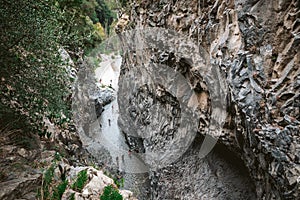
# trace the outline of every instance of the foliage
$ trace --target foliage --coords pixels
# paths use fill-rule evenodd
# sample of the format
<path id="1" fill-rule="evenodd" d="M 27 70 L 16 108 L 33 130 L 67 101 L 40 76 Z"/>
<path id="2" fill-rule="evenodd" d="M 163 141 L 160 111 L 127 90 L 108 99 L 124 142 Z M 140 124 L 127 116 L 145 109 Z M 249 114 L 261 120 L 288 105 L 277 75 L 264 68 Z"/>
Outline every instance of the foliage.
<path id="1" fill-rule="evenodd" d="M 72 193 L 69 200 L 75 200 L 75 193 Z"/>
<path id="2" fill-rule="evenodd" d="M 128 0 L 119 0 L 121 4 L 122 7 L 126 7 L 126 6 L 128 2 Z"/>
<path id="3" fill-rule="evenodd" d="M 72 189 L 76 191 L 81 191 L 85 185 L 88 179 L 87 172 L 87 170 L 83 170 L 79 172 L 76 180 L 72 185 Z"/>
<path id="4" fill-rule="evenodd" d="M 51 122 L 57 125 L 61 125 L 69 121 L 70 115 L 70 90 L 71 80 L 66 72 L 66 68 L 69 64 L 61 58 L 59 51 L 63 48 L 75 59 L 82 55 L 82 50 L 87 50 L 95 47 L 105 36 L 105 32 L 102 26 L 97 25 L 99 12 L 107 13 L 102 17 L 100 23 L 111 22 L 110 11 L 105 11 L 102 9 L 108 9 L 103 0 L 46 0 L 36 1 L 32 0 L 14 1 L 3 0 L 0 9 L 0 41 L 0 89 L 1 93 L 0 100 L 0 110 L 10 110 L 9 112 L 16 112 L 18 116 L 23 116 L 22 120 L 27 127 L 31 127 L 31 132 L 36 132 L 41 136 L 50 136 L 44 123 L 44 117 L 49 118 Z M 106 21 L 105 17 L 109 17 Z"/>
<path id="5" fill-rule="evenodd" d="M 109 8 L 105 2 L 106 1 L 101 0 L 97 0 L 98 6 L 96 7 L 96 11 L 97 17 L 102 25 L 107 31 L 108 36 L 110 33 L 110 32 L 109 28 L 113 21 L 116 16 Z"/>
<path id="6" fill-rule="evenodd" d="M 60 0 L 59 7 L 64 18 L 60 18 L 63 25 L 64 35 L 65 41 L 60 43 L 71 52 L 76 55 L 76 53 L 79 49 L 83 49 L 88 50 L 94 47 L 97 43 L 101 42 L 102 38 L 99 35 L 95 34 L 95 30 L 93 24 L 94 23 L 98 22 L 98 18 L 97 18 L 95 9 L 98 4 L 95 0 L 90 1 L 84 0 Z"/>
<path id="7" fill-rule="evenodd" d="M 100 22 L 99 21 L 99 19 L 97 17 L 96 11 L 95 9 L 97 5 L 98 7 L 98 2 L 97 4 L 96 0 L 88 0 L 90 1 L 83 0 L 82 7 L 81 5 L 83 13 L 85 13 L 87 17 L 88 15 L 89 17 L 93 22 L 94 23 Z"/>
<path id="8" fill-rule="evenodd" d="M 98 23 L 94 24 L 94 28 L 97 33 L 98 33 L 101 38 L 105 38 L 106 36 L 105 31 L 102 25 L 100 24 L 102 23 L 96 22 Z"/>
<path id="9" fill-rule="evenodd" d="M 57 161 L 55 157 L 53 160 L 53 162 L 49 168 L 47 169 L 43 175 L 43 179 L 41 188 L 38 191 L 38 195 L 39 199 L 48 200 L 60 200 L 68 185 L 68 180 L 65 179 L 61 180 L 63 182 L 57 183 L 57 177 L 55 177 L 55 168 L 57 167 L 56 162 Z M 56 188 L 55 186 L 56 184 Z"/>
<path id="10" fill-rule="evenodd" d="M 61 161 L 61 156 L 59 152 L 55 152 L 54 156 L 54 160 L 57 161 Z"/>
<path id="11" fill-rule="evenodd" d="M 120 194 L 117 189 L 116 189 L 111 185 L 109 185 L 105 187 L 103 193 L 100 197 L 101 200 L 121 200 L 123 199 L 121 195 Z"/>
<path id="12" fill-rule="evenodd" d="M 52 180 L 54 176 L 54 172 L 55 168 L 53 163 L 46 171 L 43 176 L 43 178 L 42 187 L 40 192 L 42 197 L 44 197 L 41 199 L 48 199 L 50 196 L 50 189 Z"/>
<path id="13" fill-rule="evenodd" d="M 113 178 L 114 182 L 117 186 L 118 188 L 123 187 L 124 187 L 124 178 L 122 177 L 121 179 Z"/>
<path id="14" fill-rule="evenodd" d="M 69 96 L 69 92 L 67 88 L 65 64 L 61 59 L 58 53 L 59 43 L 63 34 L 59 21 L 61 16 L 59 9 L 55 6 L 51 0 L 46 2 L 42 1 L 25 0 L 20 2 L 9 1 L 3 5 L 0 9 L 1 20 L 6 22 L 1 24 L 1 31 L 0 38 L 2 42 L 0 45 L 0 71 L 1 77 L 0 76 L 1 101 L 1 106 L 18 111 L 22 115 L 26 116 L 33 129 L 39 131 L 40 135 L 45 135 L 46 130 L 39 128 L 43 126 L 43 118 L 45 115 L 52 119 L 56 118 L 58 122 L 62 118 L 69 116 L 68 110 L 69 110 L 66 100 Z M 9 21 L 9 25 L 5 24 Z"/>
<path id="15" fill-rule="evenodd" d="M 57 186 L 54 190 L 52 195 L 51 200 L 61 200 L 61 198 L 66 189 L 68 185 L 68 181 L 66 180 L 65 180 Z"/>

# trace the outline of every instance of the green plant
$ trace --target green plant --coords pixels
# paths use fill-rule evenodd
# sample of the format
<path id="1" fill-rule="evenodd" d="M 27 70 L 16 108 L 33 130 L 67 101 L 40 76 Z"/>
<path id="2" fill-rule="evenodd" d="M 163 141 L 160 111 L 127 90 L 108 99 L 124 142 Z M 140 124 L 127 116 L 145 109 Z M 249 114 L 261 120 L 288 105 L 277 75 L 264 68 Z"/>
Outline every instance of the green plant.
<path id="1" fill-rule="evenodd" d="M 57 186 L 54 190 L 52 195 L 51 200 L 61 200 L 61 198 L 66 189 L 68 184 L 68 180 L 65 180 Z"/>
<path id="2" fill-rule="evenodd" d="M 103 0 L 44 0 L 36 1 L 32 0 L 14 1 L 5 0 L 0 9 L 0 17 L 3 23 L 1 27 L 0 42 L 0 89 L 1 93 L 0 102 L 5 109 L 10 109 L 16 111 L 19 116 L 23 116 L 25 121 L 31 132 L 37 133 L 42 137 L 50 137 L 51 135 L 44 126 L 44 118 L 47 117 L 53 123 L 60 126 L 70 119 L 70 91 L 69 86 L 73 80 L 68 75 L 65 67 L 70 65 L 67 60 L 62 59 L 61 52 L 62 49 L 67 51 L 74 61 L 82 56 L 84 52 L 95 47 L 104 37 L 104 32 L 101 28 L 104 24 L 108 27 L 113 19 L 112 13 Z M 25 141 L 22 145 L 31 146 L 30 142 Z M 97 21 L 103 24 L 94 25 Z M 101 20 L 97 18 L 100 16 Z"/>
<path id="3" fill-rule="evenodd" d="M 48 199 L 50 195 L 50 191 L 49 191 L 53 177 L 54 177 L 54 172 L 55 168 L 53 163 L 46 171 L 43 176 L 42 187 L 40 192 L 39 192 L 42 197 L 42 199 Z"/>
<path id="4" fill-rule="evenodd" d="M 70 200 L 75 200 L 75 193 L 72 193 L 69 199 Z"/>
<path id="5" fill-rule="evenodd" d="M 121 179 L 113 178 L 114 182 L 117 186 L 118 188 L 123 187 L 124 187 L 124 178 L 122 177 Z"/>
<path id="6" fill-rule="evenodd" d="M 276 53 L 272 54 L 271 60 L 274 62 L 276 62 L 277 58 L 278 58 L 278 54 L 274 54 Z"/>
<path id="7" fill-rule="evenodd" d="M 87 172 L 87 170 L 83 170 L 79 172 L 77 176 L 76 180 L 72 185 L 72 189 L 76 191 L 81 191 L 85 185 L 88 179 Z"/>
<path id="8" fill-rule="evenodd" d="M 69 106 L 66 100 L 69 95 L 69 91 L 65 79 L 67 75 L 65 68 L 66 64 L 62 59 L 58 52 L 61 46 L 60 44 L 65 42 L 65 34 L 63 28 L 62 20 L 64 17 L 63 13 L 57 8 L 55 0 L 41 1 L 25 0 L 20 2 L 6 1 L 0 9 L 0 17 L 4 23 L 10 23 L 1 28 L 0 40 L 3 41 L 0 45 L 0 61 L 1 65 L 0 69 L 1 79 L 0 85 L 1 95 L 0 101 L 6 106 L 19 112 L 19 114 L 25 116 L 26 120 L 30 127 L 41 136 L 46 135 L 43 122 L 43 118 L 53 115 L 59 116 L 62 112 L 65 116 L 69 115 L 67 111 Z M 23 27 L 21 32 L 19 27 Z"/>
<path id="9" fill-rule="evenodd" d="M 100 197 L 101 200 L 121 200 L 123 199 L 121 194 L 119 193 L 117 189 L 116 189 L 111 185 L 109 185 L 105 187 L 103 193 Z"/>
<path id="10" fill-rule="evenodd" d="M 54 156 L 54 160 L 57 161 L 61 161 L 61 156 L 59 152 L 55 152 Z"/>

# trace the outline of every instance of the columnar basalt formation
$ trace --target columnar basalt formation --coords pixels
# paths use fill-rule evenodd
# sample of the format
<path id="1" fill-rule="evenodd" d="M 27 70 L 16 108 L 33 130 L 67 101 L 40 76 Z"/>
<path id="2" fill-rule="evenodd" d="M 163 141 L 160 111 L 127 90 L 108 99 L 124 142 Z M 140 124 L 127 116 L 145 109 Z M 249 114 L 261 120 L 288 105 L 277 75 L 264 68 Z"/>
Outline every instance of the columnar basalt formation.
<path id="1" fill-rule="evenodd" d="M 159 27 L 174 31 L 184 35 L 208 52 L 210 62 L 221 71 L 228 87 L 227 103 L 227 118 L 217 144 L 224 146 L 242 160 L 256 186 L 256 199 L 298 199 L 300 194 L 300 135 L 299 131 L 300 123 L 300 61 L 299 45 L 300 37 L 299 1 L 293 0 L 282 1 L 278 0 L 271 1 L 257 0 L 232 0 L 224 1 L 214 0 L 168 1 L 164 0 L 150 1 L 142 0 L 133 2 L 128 6 L 132 8 L 128 12 L 130 22 L 126 24 L 128 30 L 135 28 Z M 200 114 L 200 124 L 198 130 L 199 136 L 207 134 L 204 129 L 209 125 L 209 117 L 211 113 L 211 99 L 203 76 L 196 76 L 197 72 L 186 58 L 181 57 L 171 51 L 160 51 L 156 49 L 148 49 L 143 52 L 143 57 L 148 57 L 154 63 L 163 64 L 176 69 L 187 79 L 197 95 Z M 150 98 L 154 90 L 158 93 L 166 89 L 158 90 L 159 84 L 151 89 L 139 90 L 135 95 L 131 94 L 133 99 L 131 106 L 139 108 L 130 114 L 136 115 L 145 115 L 139 123 L 147 123 L 147 110 L 154 102 Z M 166 105 L 162 111 L 165 115 L 159 120 L 170 117 L 171 123 L 166 123 L 166 128 L 160 129 L 171 134 L 163 134 L 166 138 L 175 136 L 171 130 L 176 126 L 176 115 L 180 114 L 180 109 L 176 108 L 176 99 L 171 95 L 156 95 L 156 99 L 162 97 L 161 102 Z M 123 64 L 120 77 L 121 82 L 135 68 L 141 67 L 138 52 L 130 52 L 124 56 Z M 169 187 L 161 178 L 168 178 L 170 173 L 161 171 L 156 181 L 156 186 L 160 185 L 165 190 L 172 189 L 176 191 L 176 187 Z M 177 163 L 193 163 L 185 158 L 193 158 L 192 147 L 188 151 L 191 155 L 184 155 L 182 160 L 173 164 L 179 168 L 186 165 Z M 152 137 L 148 147 L 161 145 L 159 138 Z M 169 192 L 165 192 L 167 197 L 175 199 L 180 198 L 179 192 L 173 192 L 173 196 Z M 206 196 L 190 196 L 187 191 L 181 195 L 193 198 L 203 198 Z M 141 102 L 140 96 L 146 96 L 142 99 L 149 98 L 149 102 Z M 209 164 L 214 154 L 206 159 Z M 188 183 L 193 183 L 187 179 L 185 183 L 190 187 Z M 185 189 L 179 184 L 177 189 Z M 190 172 L 182 175 L 193 174 Z"/>

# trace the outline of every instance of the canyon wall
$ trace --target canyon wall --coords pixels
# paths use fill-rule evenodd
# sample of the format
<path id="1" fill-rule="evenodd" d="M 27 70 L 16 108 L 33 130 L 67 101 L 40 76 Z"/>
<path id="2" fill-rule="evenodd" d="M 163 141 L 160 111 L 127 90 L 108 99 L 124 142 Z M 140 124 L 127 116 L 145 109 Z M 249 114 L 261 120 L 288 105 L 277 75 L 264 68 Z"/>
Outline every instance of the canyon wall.
<path id="1" fill-rule="evenodd" d="M 300 137 L 299 133 L 300 119 L 300 98 L 299 94 L 300 83 L 299 46 L 300 36 L 299 1 L 293 0 L 284 1 L 280 0 L 269 1 L 261 0 L 228 0 L 224 1 L 214 0 L 193 0 L 189 1 L 179 0 L 158 0 L 154 1 L 141 0 L 132 2 L 128 6 L 125 27 L 116 27 L 124 30 L 155 28 L 163 28 L 183 35 L 199 47 L 199 52 L 211 62 L 203 64 L 212 66 L 219 70 L 222 84 L 226 84 L 226 92 L 223 97 L 226 101 L 226 119 L 221 132 L 218 136 L 217 148 L 226 148 L 221 157 L 225 157 L 224 152 L 228 151 L 229 157 L 226 162 L 239 158 L 255 184 L 255 194 L 257 199 L 298 199 L 300 188 Z M 187 152 L 181 157 L 182 159 L 155 172 L 152 178 L 156 188 L 154 193 L 165 199 L 179 199 L 185 197 L 197 199 L 205 199 L 205 192 L 213 191 L 213 187 L 203 191 L 202 195 L 190 195 L 199 192 L 199 188 L 191 189 L 189 184 L 194 184 L 193 175 L 197 174 L 209 173 L 196 171 L 186 173 L 183 169 L 193 165 L 198 158 L 193 157 L 197 144 L 201 145 L 203 138 L 207 133 L 213 108 L 211 92 L 207 88 L 207 83 L 200 69 L 194 66 L 193 58 L 184 58 L 173 48 L 163 50 L 155 49 L 149 44 L 141 54 L 138 50 L 131 49 L 125 54 L 119 82 L 120 92 L 119 96 L 124 96 L 123 100 L 119 100 L 120 110 L 129 113 L 127 117 L 120 118 L 121 126 L 131 117 L 135 126 L 142 127 L 154 122 L 150 119 L 157 119 L 156 126 L 160 126 L 159 130 L 146 141 L 133 144 L 140 147 L 131 147 L 144 151 L 163 148 L 166 144 L 161 141 L 176 140 L 176 130 L 178 126 L 178 118 L 182 117 L 182 109 L 176 99 L 177 94 L 169 94 L 167 88 L 158 84 L 134 89 L 126 93 L 122 88 L 130 86 L 129 80 L 143 79 L 144 75 L 143 71 L 148 69 L 143 62 L 146 58 L 154 63 L 163 64 L 180 72 L 188 81 L 197 97 L 197 102 L 193 102 L 200 117 L 196 138 L 200 138 L 198 143 L 193 141 Z M 218 150 L 214 150 L 206 159 L 205 163 L 211 166 L 221 161 Z M 156 103 L 164 108 L 153 113 L 163 113 L 154 117 L 145 110 L 156 109 L 150 106 Z M 173 177 L 177 180 L 182 179 L 186 186 L 171 182 Z M 254 199 L 253 195 L 244 196 L 240 194 L 240 199 Z M 166 122 L 168 128 L 162 128 L 163 120 L 167 121 L 169 116 L 171 122 Z M 175 177 L 180 167 L 182 172 L 181 177 Z M 159 73 L 164 73 L 164 69 L 156 68 Z M 218 198 L 232 197 L 221 194 Z M 190 96 L 189 102 L 195 100 Z M 158 188 L 165 191 L 159 193 Z M 226 186 L 224 179 L 222 187 Z M 246 188 L 236 188 L 241 191 Z M 206 197 L 212 199 L 214 195 Z M 220 170 L 224 173 L 232 173 Z M 148 132 L 152 131 L 145 128 Z"/>

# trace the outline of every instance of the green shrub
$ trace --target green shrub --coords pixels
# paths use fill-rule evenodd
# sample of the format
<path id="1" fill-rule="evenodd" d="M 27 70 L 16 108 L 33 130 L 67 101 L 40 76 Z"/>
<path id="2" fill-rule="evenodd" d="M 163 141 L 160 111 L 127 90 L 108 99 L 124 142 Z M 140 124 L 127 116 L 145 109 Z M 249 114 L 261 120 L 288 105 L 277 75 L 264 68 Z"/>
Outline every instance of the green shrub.
<path id="1" fill-rule="evenodd" d="M 64 181 L 57 186 L 54 190 L 53 195 L 52 193 L 52 198 L 50 199 L 55 200 L 61 200 L 61 198 L 67 187 L 68 183 L 68 181 L 66 180 Z"/>
<path id="2" fill-rule="evenodd" d="M 113 19 L 112 11 L 106 5 L 104 0 L 43 0 L 37 1 L 33 0 L 13 1 L 9 1 L 5 0 L 0 9 L 0 17 L 2 21 L 0 39 L 0 89 L 1 93 L 0 100 L 0 106 L 17 112 L 25 118 L 24 121 L 30 128 L 30 132 L 38 133 L 42 137 L 50 137 L 51 133 L 47 132 L 44 122 L 44 117 L 49 118 L 52 123 L 61 126 L 70 119 L 71 115 L 70 108 L 70 86 L 72 79 L 69 79 L 68 74 L 65 68 L 69 62 L 62 59 L 59 52 L 62 48 L 68 52 L 74 61 L 82 56 L 83 50 L 86 51 L 93 48 L 100 43 L 105 34 L 103 28 L 107 31 Z M 26 141 L 23 145 L 32 145 L 30 142 Z M 102 26 L 92 24 L 100 22 Z M 101 20 L 97 18 L 100 16 Z"/>
<path id="3" fill-rule="evenodd" d="M 72 193 L 69 199 L 70 200 L 75 200 L 75 193 Z"/>
<path id="4" fill-rule="evenodd" d="M 48 198 L 50 195 L 50 191 L 49 191 L 53 177 L 54 177 L 54 169 L 55 171 L 54 165 L 51 165 L 46 171 L 44 174 L 43 179 L 42 186 L 42 190 L 44 199 L 48 199 Z"/>
<path id="5" fill-rule="evenodd" d="M 113 186 L 111 185 L 107 186 L 104 189 L 103 193 L 100 197 L 100 200 L 121 200 L 123 199 L 121 195 L 120 194 L 117 189 L 113 188 Z"/>
<path id="6" fill-rule="evenodd" d="M 87 170 L 83 170 L 79 172 L 76 180 L 73 184 L 72 187 L 73 190 L 81 192 L 80 191 L 82 190 L 86 183 L 88 179 L 87 172 Z"/>
<path id="7" fill-rule="evenodd" d="M 61 156 L 59 152 L 55 152 L 54 156 L 54 160 L 57 161 L 61 161 Z"/>
<path id="8" fill-rule="evenodd" d="M 124 178 L 119 179 L 115 178 L 113 178 L 114 182 L 117 186 L 118 188 L 123 187 L 124 187 Z"/>

